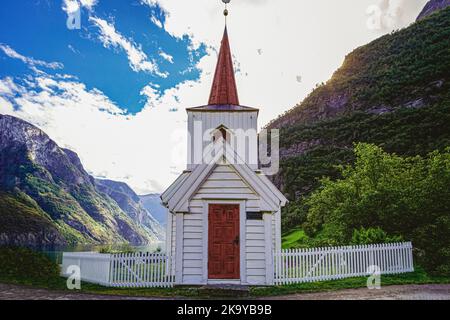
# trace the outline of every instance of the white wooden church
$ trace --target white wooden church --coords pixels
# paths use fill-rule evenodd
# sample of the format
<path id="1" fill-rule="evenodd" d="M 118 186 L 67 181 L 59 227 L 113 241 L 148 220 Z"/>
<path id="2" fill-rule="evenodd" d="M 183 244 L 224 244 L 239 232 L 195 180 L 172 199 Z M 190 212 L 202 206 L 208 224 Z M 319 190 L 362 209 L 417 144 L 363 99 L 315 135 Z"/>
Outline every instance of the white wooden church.
<path id="1" fill-rule="evenodd" d="M 258 109 L 240 105 L 236 85 L 227 29 L 225 29 L 208 105 L 187 109 L 188 117 L 188 151 L 187 168 L 161 196 L 163 203 L 168 209 L 167 251 L 175 258 L 175 284 L 191 285 L 222 284 L 263 285 L 273 284 L 273 252 L 281 250 L 281 228 L 280 221 L 281 209 L 288 201 L 261 171 L 258 164 L 258 142 L 257 131 Z M 232 142 L 238 132 L 247 132 L 245 148 L 234 148 Z"/>
<path id="2" fill-rule="evenodd" d="M 258 109 L 240 105 L 236 85 L 227 29 L 225 29 L 208 104 L 204 106 L 188 108 L 188 145 L 187 168 L 161 196 L 163 204 L 167 207 L 167 254 L 157 254 L 146 252 L 108 254 L 89 252 L 63 252 L 62 275 L 69 277 L 79 277 L 84 281 L 112 287 L 169 287 L 173 285 L 198 285 L 221 284 L 244 285 L 275 285 L 337 279 L 371 275 L 375 269 L 381 274 L 394 274 L 414 271 L 412 248 L 412 243 L 400 243 L 298 250 L 285 252 L 281 251 L 281 209 L 288 201 L 265 175 L 259 161 L 266 163 L 265 146 L 259 150 L 257 129 Z M 231 0 L 222 0 L 226 5 Z"/>

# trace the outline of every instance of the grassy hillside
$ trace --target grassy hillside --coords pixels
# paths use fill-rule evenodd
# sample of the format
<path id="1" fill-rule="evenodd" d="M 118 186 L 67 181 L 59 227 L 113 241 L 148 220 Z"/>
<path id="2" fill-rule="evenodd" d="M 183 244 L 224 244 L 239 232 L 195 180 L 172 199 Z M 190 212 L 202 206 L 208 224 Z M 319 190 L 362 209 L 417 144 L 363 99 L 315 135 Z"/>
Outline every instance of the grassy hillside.
<path id="1" fill-rule="evenodd" d="M 354 159 L 353 147 L 354 143 L 361 142 L 371 143 L 380 146 L 387 152 L 410 156 L 417 155 L 425 155 L 434 150 L 442 150 L 450 144 L 450 59 L 450 8 L 418 22 L 407 28 L 385 36 L 357 49 L 347 56 L 343 65 L 328 82 L 315 89 L 302 103 L 269 124 L 268 128 L 281 128 L 281 171 L 273 180 L 288 196 L 291 202 L 283 213 L 283 230 L 287 231 L 305 221 L 304 201 L 318 186 L 319 179 L 323 177 L 340 178 L 340 172 L 336 166 L 353 163 Z"/>
<path id="2" fill-rule="evenodd" d="M 31 235 L 36 237 L 35 242 L 44 244 L 57 243 L 63 244 L 65 240 L 61 234 L 53 224 L 49 216 L 30 198 L 24 194 L 19 192 L 11 193 L 7 193 L 0 191 L 0 243 L 2 242 L 5 231 L 8 231 L 8 236 L 17 239 L 29 237 Z"/>

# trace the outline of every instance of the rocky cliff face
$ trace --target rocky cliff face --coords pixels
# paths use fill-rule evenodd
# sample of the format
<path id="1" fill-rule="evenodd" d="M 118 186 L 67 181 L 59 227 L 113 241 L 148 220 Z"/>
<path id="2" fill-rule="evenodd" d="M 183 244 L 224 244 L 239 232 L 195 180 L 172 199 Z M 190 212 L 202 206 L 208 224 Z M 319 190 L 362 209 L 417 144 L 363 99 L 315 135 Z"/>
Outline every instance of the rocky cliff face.
<path id="1" fill-rule="evenodd" d="M 419 15 L 417 19 L 417 21 L 418 21 L 436 12 L 445 8 L 450 5 L 450 0 L 430 0 L 425 6 L 421 13 Z"/>
<path id="2" fill-rule="evenodd" d="M 147 229 L 159 240 L 163 240 L 165 236 L 163 228 L 159 222 L 154 216 L 154 212 L 146 208 L 140 198 L 126 183 L 108 180 L 104 180 L 96 179 L 95 182 L 98 190 L 106 194 L 114 200 L 115 200 L 121 209 L 129 216 Z"/>
<path id="3" fill-rule="evenodd" d="M 165 226 L 167 222 L 167 208 L 166 208 L 162 205 L 162 201 L 160 197 L 160 194 L 149 194 L 147 195 L 143 195 L 139 196 L 142 204 L 148 211 L 152 213 L 152 215 L 161 225 Z"/>
<path id="4" fill-rule="evenodd" d="M 158 240 L 162 234 L 158 231 L 153 231 L 148 225 L 142 224 L 140 219 L 132 213 L 128 215 L 115 200 L 98 190 L 94 179 L 84 169 L 76 153 L 61 148 L 42 131 L 29 123 L 11 116 L 0 115 L 0 188 L 3 205 L 0 218 L 4 220 L 5 224 L 0 223 L 0 238 L 4 242 L 21 242 L 26 245 L 30 238 L 37 239 L 30 242 L 39 242 L 42 237 L 38 235 L 48 229 L 49 220 L 59 236 L 55 236 L 53 241 L 43 241 L 58 243 L 63 239 L 69 243 L 98 243 L 129 242 L 133 244 L 140 244 Z M 30 222 L 17 232 L 14 227 L 14 219 L 27 221 L 26 216 L 39 217 L 41 229 L 33 230 Z M 18 211 L 15 217 L 13 213 L 16 207 L 24 209 Z M 18 238 L 17 234 L 27 235 Z M 13 204 L 10 199 L 17 199 Z"/>

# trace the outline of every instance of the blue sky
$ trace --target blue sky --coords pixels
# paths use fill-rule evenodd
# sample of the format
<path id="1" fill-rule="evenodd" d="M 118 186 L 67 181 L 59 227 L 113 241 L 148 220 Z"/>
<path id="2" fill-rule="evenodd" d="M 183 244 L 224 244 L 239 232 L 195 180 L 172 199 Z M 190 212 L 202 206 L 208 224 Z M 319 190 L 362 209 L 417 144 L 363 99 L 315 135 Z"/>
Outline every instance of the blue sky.
<path id="1" fill-rule="evenodd" d="M 186 167 L 186 108 L 207 104 L 218 51 L 224 27 L 223 3 L 219 0 L 1 0 L 0 5 L 0 113 L 19 117 L 39 127 L 61 146 L 77 152 L 84 166 L 93 176 L 126 182 L 139 193 L 162 192 Z M 428 0 L 233 0 L 229 6 L 228 29 L 234 61 L 240 103 L 260 109 L 259 122 L 260 127 L 297 104 L 308 95 L 317 84 L 328 80 L 350 51 L 385 34 L 412 24 Z M 81 13 L 81 30 L 70 30 L 65 23 L 79 8 Z"/>
<path id="2" fill-rule="evenodd" d="M 3 0 L 0 15 L 0 27 L 3 31 L 0 36 L 0 43 L 8 46 L 22 55 L 45 61 L 57 61 L 65 67 L 56 69 L 42 68 L 48 75 L 70 74 L 86 85 L 87 89 L 98 88 L 121 108 L 133 114 L 142 110 L 147 100 L 140 93 L 145 86 L 150 84 L 160 93 L 186 80 L 197 80 L 201 73 L 196 67 L 198 62 L 206 53 L 204 44 L 191 50 L 191 41 L 188 36 L 177 38 L 167 33 L 161 26 L 165 21 L 165 13 L 158 5 L 150 6 L 135 0 L 129 1 L 117 0 L 99 1 L 90 9 L 81 6 L 81 30 L 70 30 L 66 27 L 67 13 L 62 9 L 64 5 L 61 1 L 30 0 L 26 1 Z M 101 30 L 91 17 L 102 20 L 114 27 L 119 34 L 147 55 L 149 61 L 155 64 L 162 75 L 146 70 L 134 70 L 130 66 L 126 51 L 119 46 L 109 45 L 105 47 L 101 39 Z M 9 57 L 0 49 L 0 77 L 12 76 L 20 79 L 33 71 L 19 60 Z M 154 23 L 149 17 L 154 17 Z"/>

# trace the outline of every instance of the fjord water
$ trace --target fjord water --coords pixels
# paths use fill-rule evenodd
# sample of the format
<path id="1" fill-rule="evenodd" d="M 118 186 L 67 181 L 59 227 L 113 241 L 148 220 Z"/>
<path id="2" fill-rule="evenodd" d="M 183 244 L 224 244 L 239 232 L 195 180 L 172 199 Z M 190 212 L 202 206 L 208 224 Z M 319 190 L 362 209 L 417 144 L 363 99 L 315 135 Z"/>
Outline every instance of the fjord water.
<path id="1" fill-rule="evenodd" d="M 94 244 L 83 244 L 61 247 L 48 247 L 34 248 L 38 251 L 42 252 L 48 256 L 54 261 L 59 264 L 63 263 L 62 262 L 62 258 L 63 252 L 105 252 L 105 250 L 108 252 L 154 252 L 158 251 L 165 252 L 165 246 L 164 242 L 154 242 L 149 244 L 134 246 L 126 244 Z"/>

